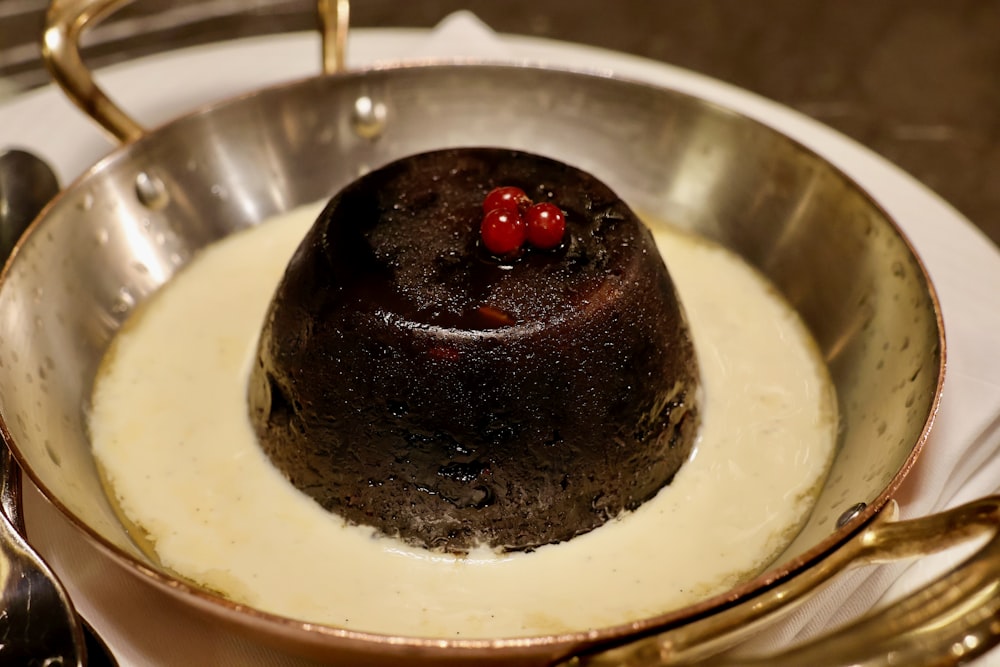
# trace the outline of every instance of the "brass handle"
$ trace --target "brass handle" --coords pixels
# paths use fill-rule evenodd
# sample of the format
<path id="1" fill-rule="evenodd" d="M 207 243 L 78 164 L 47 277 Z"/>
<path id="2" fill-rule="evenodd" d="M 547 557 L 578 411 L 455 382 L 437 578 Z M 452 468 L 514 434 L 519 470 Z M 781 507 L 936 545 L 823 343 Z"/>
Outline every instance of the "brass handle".
<path id="1" fill-rule="evenodd" d="M 578 658 L 579 664 L 591 667 L 645 667 L 657 665 L 698 665 L 702 667 L 831 667 L 835 665 L 905 665 L 909 667 L 957 665 L 1000 645 L 1000 496 L 990 496 L 938 514 L 897 523 L 894 503 L 845 545 L 797 577 L 772 588 L 745 603 L 687 625 L 613 649 Z M 936 553 L 982 535 L 990 535 L 985 544 L 970 558 L 922 589 L 884 609 L 869 614 L 840 629 L 777 654 L 759 657 L 718 656 L 714 654 L 751 634 L 780 613 L 786 613 L 806 600 L 821 586 L 852 565 L 884 562 Z"/>
<path id="2" fill-rule="evenodd" d="M 83 33 L 132 0 L 53 0 L 47 11 L 41 46 L 43 60 L 54 80 L 74 103 L 119 141 L 128 143 L 146 135 L 146 129 L 108 97 L 95 82 L 80 53 L 80 44 Z M 349 0 L 318 0 L 317 7 L 322 43 L 322 70 L 326 74 L 344 71 L 349 14 Z"/>
<path id="3" fill-rule="evenodd" d="M 318 8 L 319 22 L 322 41 L 322 65 L 324 73 L 329 74 L 344 71 L 346 67 L 346 47 L 349 24 L 349 0 L 318 0 Z"/>

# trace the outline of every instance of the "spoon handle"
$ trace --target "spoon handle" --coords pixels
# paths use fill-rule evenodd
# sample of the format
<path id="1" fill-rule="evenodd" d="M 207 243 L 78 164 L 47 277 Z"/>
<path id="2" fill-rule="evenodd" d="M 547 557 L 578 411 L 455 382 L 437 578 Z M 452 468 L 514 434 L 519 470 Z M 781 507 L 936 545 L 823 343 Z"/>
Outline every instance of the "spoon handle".
<path id="1" fill-rule="evenodd" d="M 10 451 L 4 443 L 0 450 L 0 508 L 13 529 L 21 534 L 25 534 L 25 527 L 21 504 L 21 480 L 20 471 Z"/>
<path id="2" fill-rule="evenodd" d="M 3 511 L 0 515 L 0 603 L 2 610 L 2 643 L 0 647 L 0 664 L 44 664 L 84 667 L 86 656 L 79 648 L 85 646 L 82 628 L 66 593 L 52 572 L 22 536 L 23 522 L 20 499 L 20 470 L 4 442 L 0 448 L 0 494 Z"/>

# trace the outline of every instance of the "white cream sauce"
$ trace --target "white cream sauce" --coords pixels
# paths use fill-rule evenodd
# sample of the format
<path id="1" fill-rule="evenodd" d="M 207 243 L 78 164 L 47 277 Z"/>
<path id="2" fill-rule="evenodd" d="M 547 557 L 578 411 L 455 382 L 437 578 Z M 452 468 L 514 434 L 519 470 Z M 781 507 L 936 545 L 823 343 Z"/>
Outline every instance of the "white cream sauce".
<path id="1" fill-rule="evenodd" d="M 371 528 L 349 526 L 288 484 L 258 448 L 247 416 L 245 384 L 263 315 L 288 259 L 319 210 L 311 205 L 209 247 L 132 319 L 114 343 L 95 387 L 90 424 L 94 450 L 127 523 L 140 527 L 162 565 L 237 601 L 284 616 L 360 630 L 414 636 L 457 638 L 529 636 L 613 625 L 677 608 L 724 590 L 761 569 L 785 547 L 805 519 L 831 460 L 835 442 L 836 402 L 826 372 L 803 325 L 763 278 L 729 253 L 707 243 L 660 227 L 654 233 L 687 309 L 704 383 L 703 425 L 695 453 L 668 487 L 641 508 L 571 541 L 524 554 L 478 552 L 464 558 L 423 551 L 374 534 Z"/>

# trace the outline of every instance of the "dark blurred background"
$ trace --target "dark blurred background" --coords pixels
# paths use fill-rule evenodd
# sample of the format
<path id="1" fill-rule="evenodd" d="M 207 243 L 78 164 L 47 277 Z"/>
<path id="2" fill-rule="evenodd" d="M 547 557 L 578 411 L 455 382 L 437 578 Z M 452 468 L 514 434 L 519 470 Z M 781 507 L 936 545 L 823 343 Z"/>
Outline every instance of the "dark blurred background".
<path id="1" fill-rule="evenodd" d="M 1000 244 L 1000 234 L 1000 146 L 1000 1 L 990 0 L 354 0 L 351 17 L 353 26 L 431 27 L 452 11 L 470 9 L 495 30 L 585 43 L 660 60 L 718 78 L 786 104 L 837 129 L 882 154 L 944 197 Z M 87 61 L 94 67 L 171 48 L 246 36 L 315 28 L 315 12 L 312 0 L 138 0 L 96 30 L 85 40 Z M 0 75 L 13 87 L 34 87 L 48 81 L 39 63 L 37 41 L 46 0 L 0 0 Z"/>

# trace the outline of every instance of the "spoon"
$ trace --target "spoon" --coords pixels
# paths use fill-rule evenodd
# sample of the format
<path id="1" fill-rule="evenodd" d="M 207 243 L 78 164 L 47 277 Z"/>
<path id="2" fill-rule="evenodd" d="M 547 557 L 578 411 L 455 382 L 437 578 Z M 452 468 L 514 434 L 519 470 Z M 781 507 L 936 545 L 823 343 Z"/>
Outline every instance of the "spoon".
<path id="1" fill-rule="evenodd" d="M 58 180 L 49 165 L 36 156 L 26 151 L 15 149 L 9 149 L 0 154 L 0 262 L 5 262 L 20 237 L 27 227 L 43 208 L 60 190 Z"/>
<path id="2" fill-rule="evenodd" d="M 24 538 L 25 530 L 22 511 L 20 469 L 4 442 L 0 447 L 0 590 L 0 664 L 9 664 L 71 667 L 96 666 L 117 664 L 105 645 L 78 616 L 66 591 L 51 570 Z M 42 209 L 60 191 L 58 180 L 47 164 L 33 154 L 13 148 L 0 153 L 0 260 L 6 261 L 22 233 Z"/>

